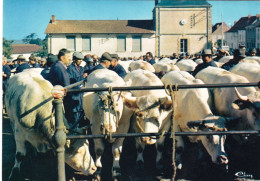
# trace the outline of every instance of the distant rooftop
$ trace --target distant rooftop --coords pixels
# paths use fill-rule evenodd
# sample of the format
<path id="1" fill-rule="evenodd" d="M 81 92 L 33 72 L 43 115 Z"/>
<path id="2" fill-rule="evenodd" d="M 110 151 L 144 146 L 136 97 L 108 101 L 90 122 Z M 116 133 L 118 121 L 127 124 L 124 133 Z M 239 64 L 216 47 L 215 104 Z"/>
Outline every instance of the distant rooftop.
<path id="1" fill-rule="evenodd" d="M 240 21 L 235 22 L 234 26 L 230 28 L 230 30 L 226 32 L 235 32 L 239 30 L 245 30 L 245 27 L 251 25 L 256 19 L 260 17 L 260 15 L 254 16 L 249 15 L 246 17 L 242 17 L 238 20 Z"/>
<path id="2" fill-rule="evenodd" d="M 160 0 L 156 6 L 157 7 L 187 7 L 185 8 L 192 7 L 211 7 L 211 3 L 210 5 L 206 0 L 201 0 L 197 1 L 193 0 L 192 1 L 182 0 L 161 0 L 161 2 Z"/>
<path id="3" fill-rule="evenodd" d="M 145 33 L 152 34 L 156 31 L 154 31 L 153 20 L 55 20 L 55 16 L 54 16 L 48 25 L 45 31 L 46 34 L 71 33 L 90 33 L 88 34 L 95 33 L 132 33 L 141 34 Z"/>
<path id="4" fill-rule="evenodd" d="M 41 50 L 43 48 L 35 44 L 12 44 L 13 50 L 12 49 L 12 54 L 20 54 L 33 53 Z"/>

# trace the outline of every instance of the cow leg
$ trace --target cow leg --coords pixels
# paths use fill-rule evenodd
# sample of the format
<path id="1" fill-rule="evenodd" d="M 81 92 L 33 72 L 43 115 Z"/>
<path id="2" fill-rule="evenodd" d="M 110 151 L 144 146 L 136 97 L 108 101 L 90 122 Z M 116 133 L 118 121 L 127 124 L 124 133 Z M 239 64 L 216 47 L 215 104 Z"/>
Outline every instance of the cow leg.
<path id="1" fill-rule="evenodd" d="M 139 140 L 137 137 L 136 141 L 137 155 L 137 157 L 136 162 L 138 167 L 141 169 L 144 169 L 144 162 L 143 153 L 145 146 L 145 144 L 140 141 L 140 137 Z"/>
<path id="2" fill-rule="evenodd" d="M 176 136 L 175 139 L 175 158 L 176 168 L 180 170 L 182 169 L 182 156 L 184 149 L 184 144 L 183 140 L 181 136 Z"/>
<path id="3" fill-rule="evenodd" d="M 157 140 L 156 145 L 156 149 L 157 153 L 156 158 L 156 167 L 158 170 L 162 170 L 163 168 L 163 159 L 162 154 L 164 147 L 164 142 L 165 138 L 163 135 L 161 138 Z"/>
<path id="4" fill-rule="evenodd" d="M 20 169 L 21 163 L 24 158 L 26 154 L 26 150 L 25 141 L 21 135 L 17 135 L 15 134 L 16 149 L 15 162 L 14 166 L 13 167 L 10 175 L 9 178 L 10 181 L 14 181 L 19 180 L 21 179 L 20 174 Z"/>
<path id="5" fill-rule="evenodd" d="M 96 167 L 102 167 L 101 161 L 101 157 L 104 151 L 104 144 L 102 139 L 94 139 L 95 150 L 96 156 L 96 162 L 95 160 Z"/>

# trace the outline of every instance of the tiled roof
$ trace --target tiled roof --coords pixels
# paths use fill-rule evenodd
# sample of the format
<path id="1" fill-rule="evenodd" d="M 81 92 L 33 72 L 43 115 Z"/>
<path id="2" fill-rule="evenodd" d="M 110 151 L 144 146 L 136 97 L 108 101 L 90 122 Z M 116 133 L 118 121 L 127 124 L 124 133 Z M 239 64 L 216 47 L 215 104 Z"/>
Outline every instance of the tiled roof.
<path id="1" fill-rule="evenodd" d="M 158 7 L 211 7 L 211 3 L 210 5 L 206 0 L 201 0 L 197 1 L 193 0 L 189 1 L 185 0 L 162 0 L 155 6 Z"/>
<path id="2" fill-rule="evenodd" d="M 222 23 L 216 23 L 212 28 L 212 33 L 215 34 L 221 34 L 222 32 Z M 224 21 L 223 23 L 223 33 L 229 30 L 230 29 L 226 23 Z"/>
<path id="3" fill-rule="evenodd" d="M 20 54 L 31 53 L 36 52 L 42 49 L 43 48 L 35 44 L 12 44 L 13 50 L 12 49 L 12 54 Z"/>
<path id="4" fill-rule="evenodd" d="M 250 16 L 246 17 L 242 17 L 239 19 L 240 20 L 236 22 L 233 27 L 231 27 L 229 31 L 226 32 L 235 32 L 239 30 L 245 30 L 245 27 L 248 26 L 255 21 L 257 17 L 255 16 Z"/>
<path id="5" fill-rule="evenodd" d="M 47 27 L 45 31 L 46 34 L 72 33 L 100 33 L 98 34 L 105 33 L 133 33 L 140 34 L 147 33 L 152 34 L 156 31 L 154 31 L 153 20 L 57 20 L 52 25 L 51 20 Z"/>

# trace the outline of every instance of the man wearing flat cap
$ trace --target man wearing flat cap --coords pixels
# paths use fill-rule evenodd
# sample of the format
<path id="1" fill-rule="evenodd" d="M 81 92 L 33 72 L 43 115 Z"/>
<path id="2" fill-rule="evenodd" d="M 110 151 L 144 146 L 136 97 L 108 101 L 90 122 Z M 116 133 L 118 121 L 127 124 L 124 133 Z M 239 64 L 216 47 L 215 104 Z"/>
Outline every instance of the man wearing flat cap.
<path id="1" fill-rule="evenodd" d="M 126 76 L 126 72 L 124 68 L 118 63 L 118 55 L 116 54 L 111 54 L 111 56 L 113 60 L 111 62 L 111 66 L 109 68 L 110 70 L 114 71 L 122 78 L 124 78 Z"/>
<path id="2" fill-rule="evenodd" d="M 25 62 L 26 60 L 24 56 L 23 55 L 19 55 L 17 58 L 18 65 L 19 65 L 16 69 L 16 73 L 19 73 L 26 69 L 30 69 L 31 68 L 30 65 Z"/>
<path id="3" fill-rule="evenodd" d="M 246 56 L 245 53 L 245 49 L 241 48 L 239 49 L 235 49 L 233 53 L 233 57 L 234 55 L 233 59 L 229 60 L 227 63 L 223 64 L 221 68 L 222 68 L 226 70 L 230 70 L 231 68 L 239 63 L 243 62 L 243 60 Z"/>
<path id="4" fill-rule="evenodd" d="M 44 70 L 42 70 L 41 74 L 47 81 L 48 79 L 48 78 L 52 64 L 53 64 L 58 61 L 58 59 L 57 55 L 49 54 L 47 58 L 47 62 L 46 62 Z"/>
<path id="5" fill-rule="evenodd" d="M 84 72 L 84 68 L 80 66 L 81 63 L 84 58 L 83 54 L 79 52 L 74 52 L 73 55 L 73 62 L 72 64 L 68 66 L 67 71 L 69 75 L 70 80 L 70 84 L 72 84 L 80 81 L 85 79 L 84 78 L 88 75 L 85 73 Z M 78 92 L 80 93 L 73 93 L 71 96 L 72 100 L 71 105 L 71 107 L 73 118 L 75 125 L 76 126 L 80 121 L 84 121 L 83 99 L 83 92 Z M 72 88 L 74 89 L 79 89 L 84 86 L 83 83 L 82 84 L 75 87 Z"/>
<path id="6" fill-rule="evenodd" d="M 40 64 L 38 63 L 37 58 L 33 53 L 29 58 L 29 63 L 31 64 L 32 68 L 41 68 Z"/>
<path id="7" fill-rule="evenodd" d="M 90 73 L 98 69 L 103 69 L 107 68 L 108 69 L 111 64 L 112 60 L 113 60 L 111 56 L 108 52 L 104 52 L 106 53 L 103 53 L 100 59 L 100 63 L 93 68 Z"/>
<path id="8" fill-rule="evenodd" d="M 194 78 L 198 72 L 208 67 L 209 66 L 217 67 L 216 63 L 212 60 L 212 51 L 209 49 L 205 49 L 202 54 L 202 57 L 203 63 L 200 64 L 196 66 L 196 67 L 192 74 L 193 74 Z"/>
<path id="9" fill-rule="evenodd" d="M 226 51 L 222 49 L 218 50 L 217 58 L 216 56 L 213 60 L 217 62 L 222 58 L 227 55 L 229 56 L 229 53 Z"/>

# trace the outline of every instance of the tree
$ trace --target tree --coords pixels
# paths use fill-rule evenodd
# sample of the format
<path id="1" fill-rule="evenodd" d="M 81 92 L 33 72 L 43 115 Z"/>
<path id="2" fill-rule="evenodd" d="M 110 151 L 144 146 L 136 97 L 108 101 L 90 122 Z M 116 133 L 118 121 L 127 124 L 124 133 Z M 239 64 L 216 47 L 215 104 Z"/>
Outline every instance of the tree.
<path id="1" fill-rule="evenodd" d="M 23 39 L 21 40 L 26 44 L 33 44 L 31 43 L 30 42 L 30 41 L 35 39 L 37 35 L 35 34 L 37 33 L 30 33 L 32 34 L 28 35 Z"/>
<path id="2" fill-rule="evenodd" d="M 4 37 L 3 39 L 3 55 L 7 58 L 11 58 L 12 51 L 13 49 L 11 45 L 12 42 L 13 44 L 13 40 L 6 40 Z"/>
<path id="3" fill-rule="evenodd" d="M 42 50 L 38 52 L 36 52 L 36 56 L 45 57 L 47 57 L 48 53 L 47 40 L 47 34 L 46 36 L 43 40 L 39 39 L 41 40 L 41 45 L 40 45 L 42 48 Z"/>

